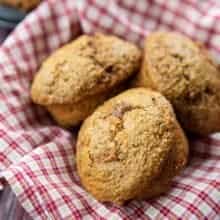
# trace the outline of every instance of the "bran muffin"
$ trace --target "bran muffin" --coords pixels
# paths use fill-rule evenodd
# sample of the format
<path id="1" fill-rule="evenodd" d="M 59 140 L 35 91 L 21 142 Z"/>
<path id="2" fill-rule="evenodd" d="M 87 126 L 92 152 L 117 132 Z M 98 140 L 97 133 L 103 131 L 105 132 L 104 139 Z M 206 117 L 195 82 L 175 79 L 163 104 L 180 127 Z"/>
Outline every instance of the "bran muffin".
<path id="1" fill-rule="evenodd" d="M 102 202 L 109 201 L 118 204 L 122 204 L 132 199 L 137 199 L 148 198 L 160 195 L 168 190 L 172 178 L 180 172 L 187 162 L 188 150 L 188 144 L 184 134 L 177 121 L 171 105 L 162 95 L 149 89 L 139 88 L 128 90 L 112 98 L 96 109 L 91 116 L 86 119 L 81 127 L 77 142 L 77 152 L 76 157 L 78 174 L 85 189 L 93 195 L 97 199 Z"/>
<path id="2" fill-rule="evenodd" d="M 20 9 L 25 10 L 23 11 L 28 11 L 36 7 L 41 1 L 42 0 L 0 0 L 0 3 L 4 4 Z"/>
<path id="3" fill-rule="evenodd" d="M 97 34 L 93 36 L 84 35 L 54 52 L 43 64 L 36 76 L 32 85 L 31 92 L 32 100 L 36 103 L 45 106 L 52 114 L 57 121 L 68 126 L 76 125 L 92 112 L 98 104 L 102 103 L 107 98 L 115 94 L 112 90 L 120 85 L 132 75 L 137 72 L 140 65 L 141 53 L 139 49 L 132 44 L 113 36 L 108 36 L 101 34 Z M 77 113 L 73 115 L 73 108 L 76 108 Z M 65 118 L 63 120 L 62 118 L 63 113 Z M 76 117 L 78 113 L 79 118 Z"/>
<path id="4" fill-rule="evenodd" d="M 141 71 L 136 78 L 135 83 L 136 86 L 140 86 L 149 87 L 162 93 L 173 104 L 178 118 L 184 128 L 190 132 L 202 135 L 206 135 L 220 130 L 220 76 L 217 67 L 211 60 L 203 46 L 190 40 L 188 38 L 172 32 L 156 32 L 149 35 L 146 40 L 144 56 L 142 63 Z"/>

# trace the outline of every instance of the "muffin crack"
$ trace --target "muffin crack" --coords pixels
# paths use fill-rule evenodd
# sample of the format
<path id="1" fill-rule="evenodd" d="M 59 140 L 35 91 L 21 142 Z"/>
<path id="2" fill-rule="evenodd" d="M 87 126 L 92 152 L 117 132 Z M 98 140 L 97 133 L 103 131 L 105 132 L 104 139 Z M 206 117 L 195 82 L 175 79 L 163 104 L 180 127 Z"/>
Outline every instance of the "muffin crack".
<path id="1" fill-rule="evenodd" d="M 82 56 L 87 57 L 93 60 L 94 62 L 94 64 L 99 65 L 104 70 L 105 74 L 109 75 L 115 73 L 113 72 L 117 72 L 117 71 L 114 66 L 114 63 L 109 63 L 111 64 L 106 65 L 97 58 L 97 54 L 99 53 L 95 42 L 93 40 L 89 40 L 88 42 L 88 46 L 91 48 L 92 52 L 93 53 L 87 54 L 81 54 Z"/>
<path id="2" fill-rule="evenodd" d="M 113 119 L 115 122 L 114 126 L 109 128 L 109 135 L 108 142 L 110 147 L 106 150 L 105 151 L 101 151 L 95 155 L 93 154 L 89 151 L 89 156 L 92 162 L 92 163 L 97 162 L 105 163 L 112 162 L 118 162 L 123 160 L 127 158 L 126 153 L 121 148 L 122 145 L 121 140 L 118 140 L 117 137 L 125 128 L 124 127 L 124 120 L 123 118 L 125 114 L 134 110 L 139 109 L 143 110 L 145 109 L 141 106 L 135 106 L 125 102 L 121 102 L 116 105 L 116 106 L 111 113 L 103 117 L 102 119 L 106 121 L 108 117 L 110 121 L 112 118 L 111 119 L 112 116 L 116 118 L 116 119 L 117 120 Z"/>
<path id="3" fill-rule="evenodd" d="M 125 102 L 120 102 L 112 112 L 111 115 L 116 117 L 120 119 L 122 119 L 125 113 L 132 111 L 137 109 L 144 110 L 144 107 L 140 106 L 135 106 Z"/>

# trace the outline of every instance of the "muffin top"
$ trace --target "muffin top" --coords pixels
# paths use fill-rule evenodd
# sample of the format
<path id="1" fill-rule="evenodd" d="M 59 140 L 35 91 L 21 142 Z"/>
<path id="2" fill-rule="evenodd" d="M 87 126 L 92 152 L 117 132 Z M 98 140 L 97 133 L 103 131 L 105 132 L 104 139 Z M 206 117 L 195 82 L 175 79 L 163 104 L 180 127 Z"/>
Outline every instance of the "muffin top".
<path id="1" fill-rule="evenodd" d="M 166 96 L 169 100 L 178 99 L 188 98 L 190 99 L 207 90 L 211 78 L 216 78 L 218 74 L 216 67 L 209 57 L 207 52 L 201 45 L 196 43 L 192 41 L 188 38 L 182 35 L 176 33 L 168 32 L 156 32 L 151 34 L 150 34 L 146 40 L 145 49 L 145 64 L 147 68 L 148 73 L 151 80 L 152 87 L 156 88 Z"/>
<path id="2" fill-rule="evenodd" d="M 84 35 L 72 42 L 54 52 L 43 64 L 36 76 L 33 83 L 31 93 L 33 101 L 41 105 L 64 104 L 75 103 L 89 96 L 97 94 L 108 90 L 126 79 L 138 70 L 141 56 L 140 50 L 132 44 L 113 36 L 106 36 L 102 34 L 97 34 L 94 36 L 90 36 Z"/>
<path id="3" fill-rule="evenodd" d="M 97 198 L 102 201 L 112 201 L 120 204 L 130 199 L 140 197 L 159 175 L 169 156 L 169 154 L 176 143 L 176 138 L 185 143 L 184 135 L 177 135 L 176 130 L 180 129 L 171 106 L 167 100 L 160 94 L 144 88 L 130 89 L 111 99 L 98 108 L 90 117 L 85 120 L 80 130 L 77 145 L 77 166 L 81 180 L 86 189 L 92 193 Z"/>

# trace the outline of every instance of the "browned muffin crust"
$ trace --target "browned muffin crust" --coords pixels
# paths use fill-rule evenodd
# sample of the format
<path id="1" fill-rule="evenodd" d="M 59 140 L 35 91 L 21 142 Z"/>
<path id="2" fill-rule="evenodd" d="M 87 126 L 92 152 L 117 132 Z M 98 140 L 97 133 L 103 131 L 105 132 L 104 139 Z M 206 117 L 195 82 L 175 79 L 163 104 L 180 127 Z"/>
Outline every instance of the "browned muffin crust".
<path id="1" fill-rule="evenodd" d="M 141 53 L 139 49 L 132 44 L 113 36 L 108 36 L 101 34 L 97 34 L 93 36 L 84 35 L 54 52 L 44 63 L 36 75 L 31 90 L 31 96 L 33 101 L 38 104 L 45 106 L 52 114 L 59 124 L 69 126 L 78 124 L 81 121 L 92 112 L 95 108 L 97 106 L 105 100 L 115 94 L 117 94 L 111 90 L 118 90 L 118 87 L 133 74 L 138 71 L 140 65 Z"/>
<path id="2" fill-rule="evenodd" d="M 43 64 L 36 76 L 33 83 L 31 92 L 33 101 L 42 105 L 75 103 L 87 97 L 107 90 L 115 86 L 133 74 L 138 70 L 141 56 L 140 50 L 132 44 L 113 36 L 108 36 L 100 34 L 96 34 L 95 36 L 90 36 L 84 35 L 54 52 Z"/>
<path id="3" fill-rule="evenodd" d="M 220 130 L 220 108 L 220 75 L 216 66 L 211 60 L 206 50 L 200 44 L 196 43 L 185 37 L 176 33 L 157 32 L 149 35 L 146 40 L 145 47 L 144 58 L 141 70 L 135 81 L 136 86 L 143 86 L 152 88 L 159 91 L 169 99 L 174 106 L 178 118 L 185 129 L 191 132 L 204 135 Z"/>
<path id="4" fill-rule="evenodd" d="M 118 204 L 122 204 L 130 199 L 147 198 L 155 196 L 167 191 L 172 178 L 185 166 L 187 160 L 188 150 L 188 146 L 187 141 L 175 117 L 172 107 L 166 99 L 158 93 L 142 88 L 128 90 L 107 101 L 101 106 L 88 118 L 84 122 L 80 130 L 77 142 L 77 169 L 83 185 L 92 195 L 100 201 L 110 201 Z"/>

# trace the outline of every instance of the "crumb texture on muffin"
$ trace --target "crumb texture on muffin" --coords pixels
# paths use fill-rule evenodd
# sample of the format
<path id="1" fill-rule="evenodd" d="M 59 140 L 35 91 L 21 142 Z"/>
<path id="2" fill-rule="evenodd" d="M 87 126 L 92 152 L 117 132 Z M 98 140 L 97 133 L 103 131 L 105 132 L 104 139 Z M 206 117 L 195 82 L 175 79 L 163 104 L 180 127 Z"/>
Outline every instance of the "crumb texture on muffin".
<path id="1" fill-rule="evenodd" d="M 159 91 L 169 99 L 174 106 L 177 116 L 185 129 L 191 132 L 201 134 L 208 134 L 212 132 L 220 130 L 220 119 L 218 116 L 220 113 L 220 74 L 218 71 L 217 66 L 213 63 L 204 47 L 200 44 L 194 42 L 186 37 L 176 33 L 168 32 L 156 32 L 149 35 L 146 40 L 145 47 L 144 57 L 141 70 L 136 79 L 134 84 L 137 86 L 143 86 L 152 88 Z"/>
<path id="2" fill-rule="evenodd" d="M 32 86 L 32 97 L 35 102 L 43 105 L 56 104 L 64 104 L 77 102 L 87 97 L 107 90 L 108 89 L 113 87 L 129 77 L 136 71 L 138 70 L 141 54 L 139 49 L 135 46 L 116 37 L 110 36 L 106 36 L 101 34 L 97 34 L 94 36 L 90 36 L 84 35 L 54 52 L 43 64 L 36 76 Z"/>
<path id="3" fill-rule="evenodd" d="M 188 144 L 183 132 L 177 122 L 171 106 L 167 100 L 160 94 L 146 89 L 141 88 L 128 90 L 113 98 L 107 101 L 101 106 L 88 118 L 84 122 L 80 130 L 77 143 L 77 167 L 82 183 L 86 189 L 100 201 L 110 201 L 118 204 L 122 204 L 130 199 L 147 198 L 153 197 L 167 191 L 172 178 L 185 166 L 187 160 L 188 148 Z"/>
<path id="4" fill-rule="evenodd" d="M 100 104 L 105 100 L 121 91 L 121 87 L 126 80 L 133 74 L 138 71 L 140 65 L 141 53 L 137 47 L 130 43 L 113 36 L 108 36 L 101 34 L 97 34 L 93 36 L 82 35 L 77 39 L 57 50 L 45 61 L 36 75 L 31 90 L 31 96 L 33 101 L 38 104 L 45 106 L 53 116 L 58 123 L 65 126 L 70 126 L 75 125 L 82 121 L 87 116 Z"/>

